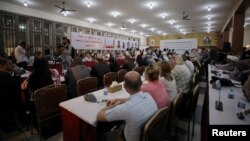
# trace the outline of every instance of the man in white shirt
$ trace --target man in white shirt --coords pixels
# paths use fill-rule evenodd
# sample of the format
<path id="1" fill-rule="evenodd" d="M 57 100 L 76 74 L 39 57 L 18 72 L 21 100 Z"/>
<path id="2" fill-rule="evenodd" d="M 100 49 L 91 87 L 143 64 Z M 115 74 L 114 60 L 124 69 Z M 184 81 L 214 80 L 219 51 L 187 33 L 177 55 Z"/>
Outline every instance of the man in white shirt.
<path id="1" fill-rule="evenodd" d="M 16 62 L 18 66 L 23 68 L 25 69 L 27 68 L 28 58 L 26 54 L 27 54 L 26 49 L 25 51 L 26 46 L 26 42 L 24 41 L 20 41 L 18 45 L 15 49 L 14 51 L 14 55 L 16 60 Z"/>
<path id="2" fill-rule="evenodd" d="M 140 139 L 141 129 L 143 125 L 157 110 L 157 106 L 155 102 L 152 97 L 148 93 L 144 93 L 141 91 L 141 87 L 142 83 L 139 72 L 131 71 L 125 75 L 124 80 L 124 86 L 126 90 L 131 96 L 127 99 L 116 99 L 108 101 L 106 107 L 99 112 L 97 116 L 97 120 L 100 121 L 107 121 L 124 120 L 126 123 L 125 130 L 124 128 L 124 133 L 126 141 L 139 141 Z"/>

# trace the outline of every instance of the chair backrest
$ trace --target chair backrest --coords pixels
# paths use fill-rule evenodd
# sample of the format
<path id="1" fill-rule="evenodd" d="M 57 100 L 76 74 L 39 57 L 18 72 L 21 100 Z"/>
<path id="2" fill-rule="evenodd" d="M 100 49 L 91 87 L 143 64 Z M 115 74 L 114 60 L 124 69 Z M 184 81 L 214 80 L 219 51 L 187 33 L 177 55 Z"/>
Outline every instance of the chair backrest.
<path id="1" fill-rule="evenodd" d="M 164 108 L 159 109 L 144 125 L 142 129 L 141 140 L 142 141 L 155 141 L 163 139 L 166 133 L 166 128 L 168 123 L 168 119 L 169 109 L 168 107 L 164 107 Z"/>
<path id="2" fill-rule="evenodd" d="M 190 111 L 190 113 L 189 111 L 190 115 L 190 116 L 195 112 L 197 104 L 199 93 L 199 85 L 197 84 L 193 87 L 192 92 L 192 96 L 190 102 L 190 109 L 189 107 Z"/>
<path id="3" fill-rule="evenodd" d="M 183 93 L 179 92 L 177 96 L 173 99 L 169 107 L 169 113 L 170 111 L 169 118 L 169 123 L 167 127 L 167 131 L 168 135 L 172 136 L 173 135 L 175 134 L 176 129 L 178 121 L 179 113 L 180 111 L 181 113 L 181 109 L 180 109 L 182 104 L 183 98 Z"/>
<path id="4" fill-rule="evenodd" d="M 122 69 L 119 71 L 118 72 L 117 80 L 119 84 L 121 82 L 124 81 L 124 77 L 127 72 L 127 70 L 125 69 Z"/>
<path id="5" fill-rule="evenodd" d="M 112 84 L 112 82 L 117 80 L 117 72 L 110 72 L 108 73 L 103 76 L 103 80 L 104 86 L 108 86 Z"/>
<path id="6" fill-rule="evenodd" d="M 65 84 L 61 84 L 59 85 L 50 85 L 39 89 L 35 91 L 34 96 L 34 100 L 36 108 L 37 116 L 38 121 L 42 121 L 50 117 L 52 117 L 56 115 L 59 115 L 60 113 L 59 103 L 60 103 L 66 100 L 67 96 L 67 87 Z"/>
<path id="7" fill-rule="evenodd" d="M 77 81 L 77 96 L 79 96 L 84 95 L 97 88 L 97 82 L 98 82 L 96 77 L 87 77 L 83 78 Z"/>
<path id="8" fill-rule="evenodd" d="M 132 70 L 136 71 L 141 75 L 142 75 L 145 69 L 145 66 L 140 66 L 142 67 L 137 67 Z"/>
<path id="9" fill-rule="evenodd" d="M 192 87 L 199 83 L 200 77 L 199 70 L 196 70 L 193 75 L 192 78 L 192 82 L 191 87 Z"/>

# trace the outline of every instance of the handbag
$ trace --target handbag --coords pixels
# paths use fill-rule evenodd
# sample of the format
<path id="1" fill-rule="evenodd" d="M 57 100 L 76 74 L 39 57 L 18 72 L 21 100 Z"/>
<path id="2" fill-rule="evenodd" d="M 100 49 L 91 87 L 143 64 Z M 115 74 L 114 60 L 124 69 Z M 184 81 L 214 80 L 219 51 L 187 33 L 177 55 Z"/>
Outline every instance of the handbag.
<path id="1" fill-rule="evenodd" d="M 220 80 L 221 86 L 228 86 L 226 87 L 234 86 L 234 85 L 231 80 L 224 78 L 222 78 L 215 76 L 210 77 L 213 79 L 209 82 L 212 83 L 214 83 L 218 80 Z"/>

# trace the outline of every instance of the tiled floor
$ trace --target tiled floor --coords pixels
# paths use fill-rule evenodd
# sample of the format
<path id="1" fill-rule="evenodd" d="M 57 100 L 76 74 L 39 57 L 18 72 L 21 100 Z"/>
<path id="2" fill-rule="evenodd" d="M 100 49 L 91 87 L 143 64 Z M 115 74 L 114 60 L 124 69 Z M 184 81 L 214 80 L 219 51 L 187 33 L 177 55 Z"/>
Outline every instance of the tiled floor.
<path id="1" fill-rule="evenodd" d="M 201 120 L 202 108 L 204 97 L 206 85 L 206 80 L 203 76 L 203 78 L 199 84 L 200 84 L 200 92 L 198 100 L 198 102 L 196 110 L 196 116 L 195 123 L 194 136 L 192 137 L 192 141 L 200 141 L 201 137 L 201 133 L 200 135 L 201 130 L 200 126 Z M 34 133 L 32 136 L 29 131 L 20 132 L 16 131 L 9 134 L 3 134 L 3 141 L 39 141 L 39 135 L 38 133 Z M 181 128 L 179 134 L 178 132 L 179 140 L 180 141 L 186 141 L 187 139 L 186 133 L 187 125 L 185 122 L 181 122 L 178 124 L 180 128 Z M 63 141 L 63 133 L 61 132 L 53 136 L 46 141 Z M 0 139 L 1 141 L 1 137 Z"/>

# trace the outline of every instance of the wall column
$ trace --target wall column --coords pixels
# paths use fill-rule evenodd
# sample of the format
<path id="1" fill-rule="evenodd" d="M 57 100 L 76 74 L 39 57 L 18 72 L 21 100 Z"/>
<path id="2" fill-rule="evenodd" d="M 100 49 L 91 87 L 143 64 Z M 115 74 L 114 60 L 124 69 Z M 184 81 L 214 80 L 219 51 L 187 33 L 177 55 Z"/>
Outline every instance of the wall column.
<path id="1" fill-rule="evenodd" d="M 233 27 L 232 44 L 232 49 L 233 53 L 238 54 L 242 51 L 244 36 L 244 30 L 245 14 L 245 10 L 240 11 L 242 12 L 237 12 L 234 14 L 233 23 Z"/>
<path id="2" fill-rule="evenodd" d="M 230 41 L 229 40 L 229 30 L 227 30 L 223 32 L 222 43 Z"/>

